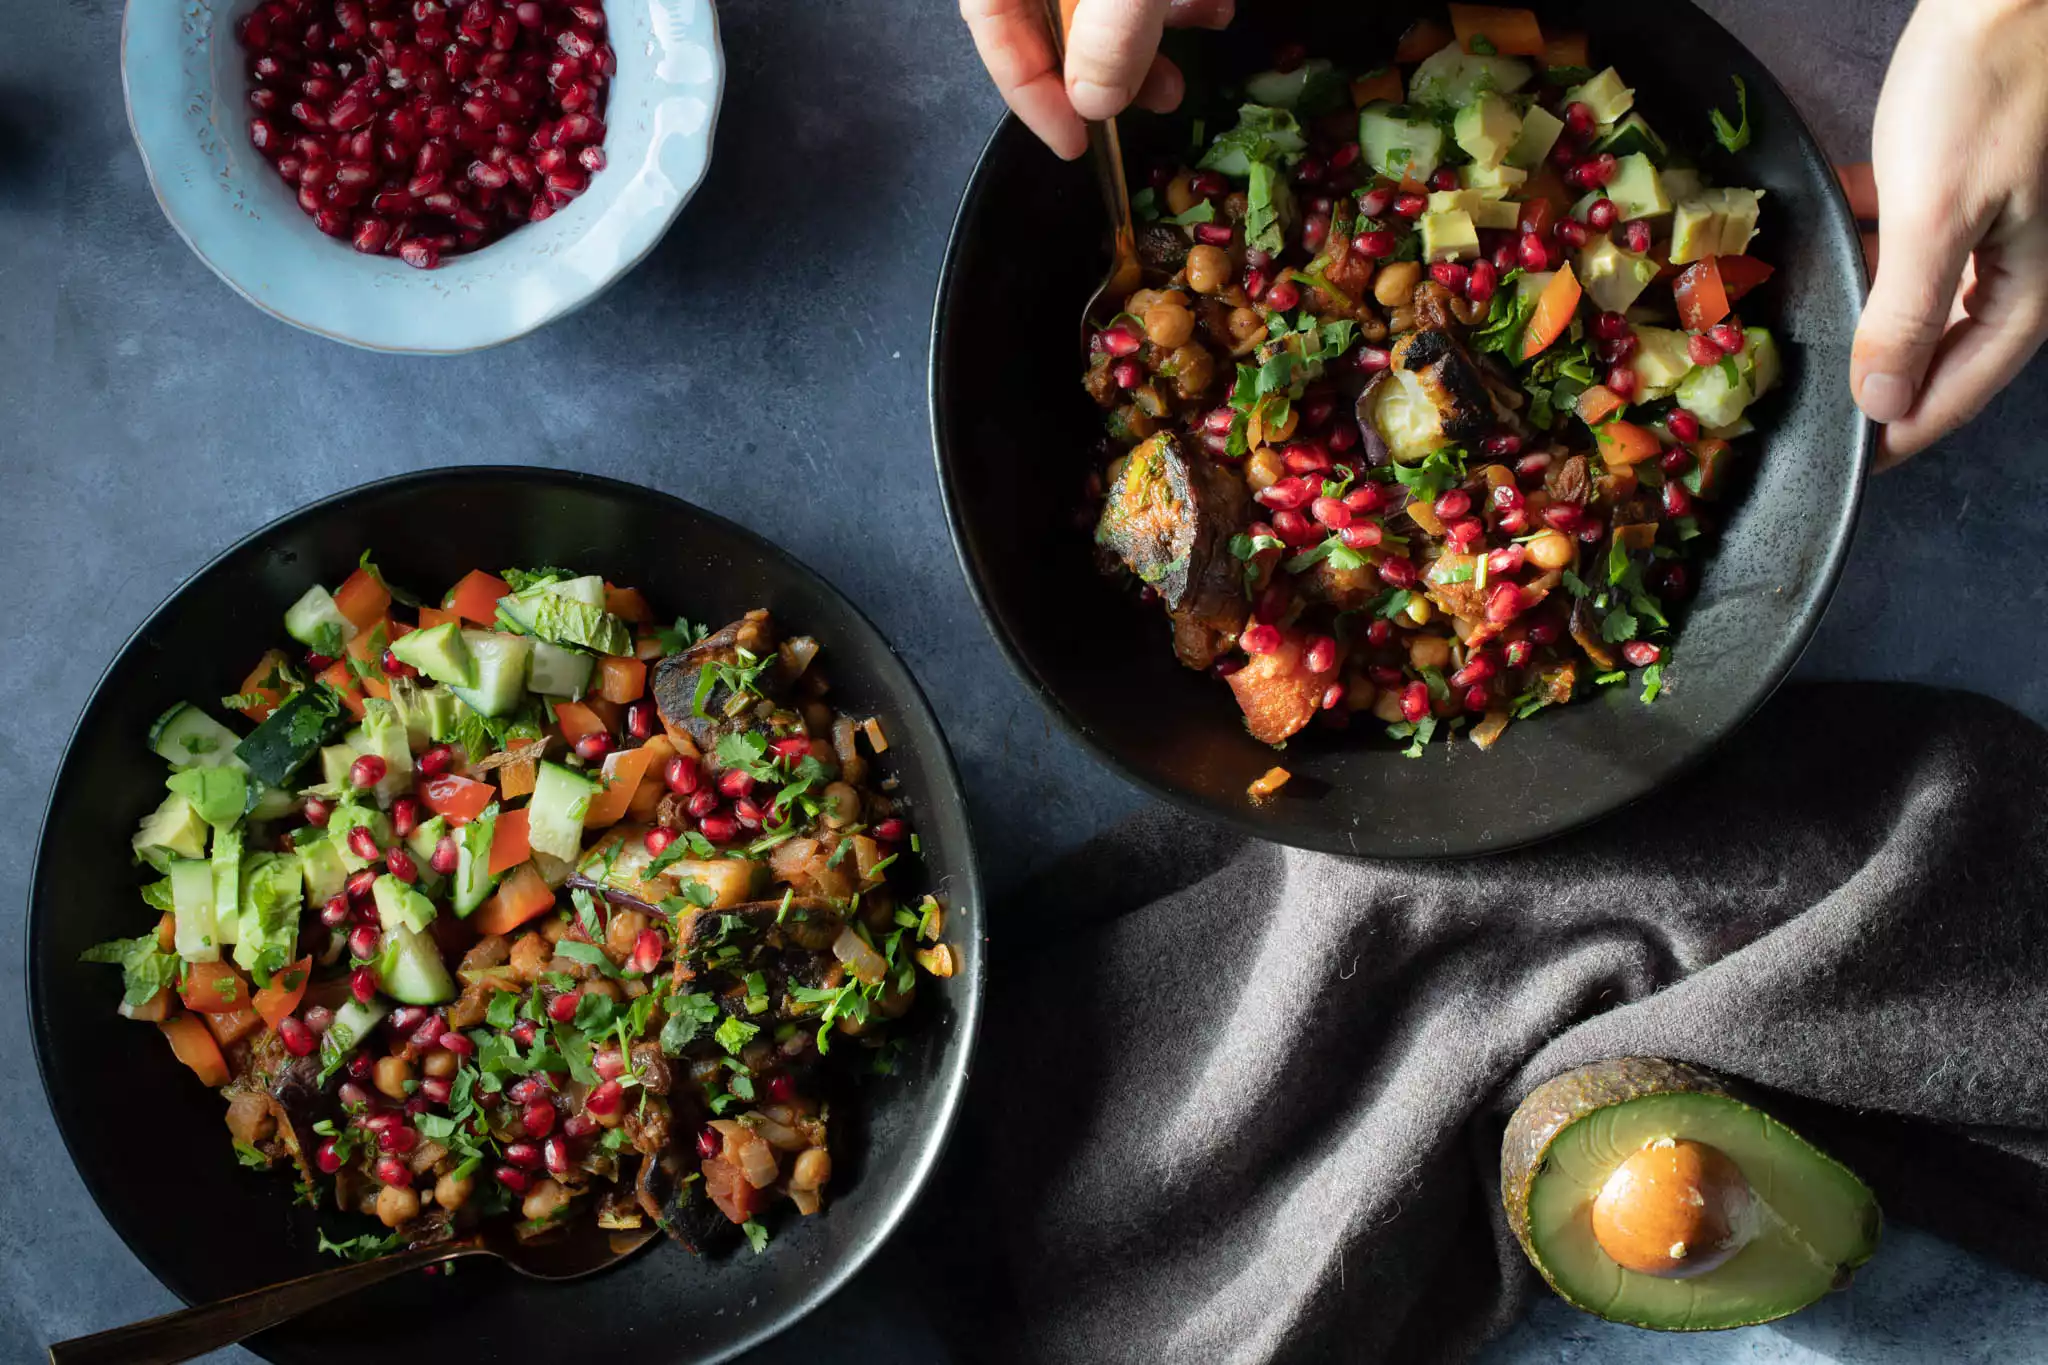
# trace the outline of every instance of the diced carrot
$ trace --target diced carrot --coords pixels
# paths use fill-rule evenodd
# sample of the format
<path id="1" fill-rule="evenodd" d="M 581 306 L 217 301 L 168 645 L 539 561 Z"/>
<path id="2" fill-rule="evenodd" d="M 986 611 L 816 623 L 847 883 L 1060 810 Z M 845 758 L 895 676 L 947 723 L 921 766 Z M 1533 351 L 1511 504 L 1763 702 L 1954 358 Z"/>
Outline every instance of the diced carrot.
<path id="1" fill-rule="evenodd" d="M 1717 257 L 1717 265 L 1726 294 L 1731 304 L 1738 301 L 1750 291 L 1768 281 L 1774 275 L 1774 267 L 1763 261 L 1745 255 Z"/>
<path id="2" fill-rule="evenodd" d="M 504 580 L 480 570 L 474 570 L 458 582 L 450 595 L 447 606 L 462 617 L 483 626 L 492 626 L 496 621 L 496 601 L 510 592 L 510 587 Z"/>
<path id="3" fill-rule="evenodd" d="M 222 1013 L 244 1008 L 251 1002 L 247 979 L 232 965 L 224 962 L 187 963 L 181 999 L 188 1010 L 200 1013 Z"/>
<path id="4" fill-rule="evenodd" d="M 537 776 L 537 762 L 534 758 L 517 759 L 496 769 L 501 798 L 507 800 L 531 794 L 535 787 Z"/>
<path id="5" fill-rule="evenodd" d="M 1732 448 L 1729 442 L 1716 438 L 1707 438 L 1692 445 L 1695 467 L 1684 476 L 1683 481 L 1687 488 L 1701 498 L 1712 499 L 1718 496 L 1732 457 Z"/>
<path id="6" fill-rule="evenodd" d="M 572 745 L 585 735 L 609 731 L 604 722 L 588 705 L 577 702 L 559 702 L 554 707 L 557 720 L 564 737 Z"/>
<path id="7" fill-rule="evenodd" d="M 244 1008 L 231 1011 L 210 1013 L 197 1016 L 203 1020 L 218 1044 L 224 1048 L 247 1037 L 263 1027 L 263 1020 L 254 1008 Z"/>
<path id="8" fill-rule="evenodd" d="M 1291 778 L 1291 772 L 1284 767 L 1274 766 L 1250 783 L 1247 789 L 1247 797 L 1255 802 L 1269 798 L 1279 792 Z"/>
<path id="9" fill-rule="evenodd" d="M 1603 384 L 1594 384 L 1582 392 L 1576 403 L 1577 414 L 1587 426 L 1593 427 L 1621 410 L 1626 404 L 1620 396 Z"/>
<path id="10" fill-rule="evenodd" d="M 204 1023 L 196 1016 L 188 1014 L 168 1019 L 157 1025 L 166 1037 L 179 1061 L 188 1066 L 208 1087 L 217 1087 L 227 1084 L 229 1072 L 219 1045 Z"/>
<path id="11" fill-rule="evenodd" d="M 158 947 L 162 952 L 175 952 L 175 915 L 167 910 L 160 918 L 158 929 Z"/>
<path id="12" fill-rule="evenodd" d="M 297 1009 L 305 994 L 310 981 L 312 960 L 309 955 L 289 965 L 276 974 L 270 985 L 257 990 L 253 999 L 254 1008 L 266 1025 L 275 1028 L 280 1020 Z"/>
<path id="13" fill-rule="evenodd" d="M 1403 63 L 1418 62 L 1447 46 L 1454 38 L 1454 34 L 1443 24 L 1433 19 L 1423 18 L 1412 23 L 1400 38 L 1395 51 L 1395 61 Z"/>
<path id="14" fill-rule="evenodd" d="M 1658 528 L 1655 522 L 1637 522 L 1614 527 L 1613 538 L 1631 552 L 1647 550 L 1654 544 Z"/>
<path id="15" fill-rule="evenodd" d="M 501 811 L 494 824 L 493 837 L 488 864 L 488 872 L 493 875 L 502 873 L 528 860 L 531 855 L 529 836 L 530 821 L 528 808 L 522 807 L 508 811 Z"/>
<path id="16" fill-rule="evenodd" d="M 646 664 L 637 659 L 609 656 L 599 658 L 599 692 L 604 699 L 613 703 L 624 704 L 634 702 L 645 694 Z"/>
<path id="17" fill-rule="evenodd" d="M 1656 435 L 1647 429 L 1621 419 L 1613 419 L 1594 429 L 1594 433 L 1604 462 L 1610 466 L 1633 465 L 1658 455 L 1661 447 Z"/>
<path id="18" fill-rule="evenodd" d="M 1731 308 L 1716 257 L 1709 256 L 1686 268 L 1674 281 L 1673 290 L 1681 326 L 1688 331 L 1704 331 L 1726 318 Z"/>
<path id="19" fill-rule="evenodd" d="M 623 819 L 655 755 L 645 745 L 638 748 L 616 751 L 604 758 L 601 780 L 604 788 L 590 800 L 584 821 L 585 828 L 607 827 Z"/>
<path id="20" fill-rule="evenodd" d="M 1543 55 L 1547 68 L 1586 68 L 1590 63 L 1587 35 L 1579 32 L 1548 35 Z"/>
<path id="21" fill-rule="evenodd" d="M 416 791 L 420 801 L 433 813 L 445 817 L 450 825 L 462 826 L 476 819 L 499 795 L 490 783 L 471 779 L 455 774 L 443 774 L 417 783 Z"/>
<path id="22" fill-rule="evenodd" d="M 1448 7 L 1455 34 L 1466 52 L 1474 52 L 1474 39 L 1483 37 L 1499 55 L 1543 56 L 1548 49 L 1536 17 L 1529 9 L 1469 4 L 1451 3 Z"/>
<path id="23" fill-rule="evenodd" d="M 259 696 L 261 700 L 254 705 L 236 708 L 250 720 L 260 722 L 268 717 L 285 698 L 282 689 L 260 685 L 286 660 L 281 651 L 273 649 L 265 653 L 241 684 L 238 694 Z"/>
<path id="24" fill-rule="evenodd" d="M 661 797 L 667 792 L 665 777 L 666 764 L 675 756 L 675 749 L 665 736 L 657 734 L 649 738 L 640 748 L 649 755 L 647 766 L 639 783 L 629 802 L 627 814 L 635 823 L 648 823 L 653 820 Z"/>
<path id="25" fill-rule="evenodd" d="M 631 624 L 646 624 L 653 620 L 652 612 L 638 588 L 619 588 L 607 583 L 605 588 L 607 612 Z"/>
<path id="26" fill-rule="evenodd" d="M 389 700 L 390 688 L 382 667 L 382 656 L 389 644 L 397 635 L 390 620 L 378 620 L 360 631 L 346 646 L 346 654 L 360 666 L 355 672 L 356 679 L 368 696 Z"/>
<path id="27" fill-rule="evenodd" d="M 122 1016 L 129 1019 L 146 1022 L 160 1022 L 170 1017 L 176 996 L 172 989 L 166 985 L 139 1006 L 129 1006 L 124 1002 L 119 1010 Z"/>
<path id="28" fill-rule="evenodd" d="M 516 866 L 500 884 L 496 892 L 480 906 L 473 920 L 473 926 L 480 935 L 504 934 L 550 909 L 555 904 L 555 894 L 529 860 Z"/>
<path id="29" fill-rule="evenodd" d="M 317 680 L 326 684 L 339 694 L 344 705 L 353 717 L 359 721 L 366 713 L 365 701 L 362 690 L 346 662 L 339 660 L 317 675 Z"/>
<path id="30" fill-rule="evenodd" d="M 386 615 L 392 600 L 390 592 L 378 578 L 366 569 L 359 568 L 333 593 L 336 607 L 360 632 L 366 632 Z"/>
<path id="31" fill-rule="evenodd" d="M 1547 233 L 1556 216 L 1558 206 L 1550 199 L 1539 195 L 1522 201 L 1519 206 L 1517 230 L 1525 234 L 1532 233 L 1542 238 Z"/>
<path id="32" fill-rule="evenodd" d="M 1525 330 L 1522 346 L 1522 358 L 1526 360 L 1535 356 L 1562 335 L 1575 313 L 1582 291 L 1570 264 L 1561 266 L 1539 297 Z"/>
<path id="33" fill-rule="evenodd" d="M 1377 101 L 1385 101 L 1398 104 L 1403 102 L 1405 95 L 1399 72 L 1391 68 L 1384 68 L 1354 80 L 1350 84 L 1350 91 L 1355 107 L 1361 108 L 1367 104 Z"/>
<path id="34" fill-rule="evenodd" d="M 443 624 L 454 622 L 459 624 L 463 618 L 460 613 L 452 609 L 446 609 L 427 606 L 422 606 L 418 613 L 420 630 L 431 629 Z"/>
<path id="35" fill-rule="evenodd" d="M 583 699 L 583 703 L 598 720 L 606 730 L 616 735 L 622 732 L 624 713 L 624 707 L 597 694 L 589 694 Z"/>

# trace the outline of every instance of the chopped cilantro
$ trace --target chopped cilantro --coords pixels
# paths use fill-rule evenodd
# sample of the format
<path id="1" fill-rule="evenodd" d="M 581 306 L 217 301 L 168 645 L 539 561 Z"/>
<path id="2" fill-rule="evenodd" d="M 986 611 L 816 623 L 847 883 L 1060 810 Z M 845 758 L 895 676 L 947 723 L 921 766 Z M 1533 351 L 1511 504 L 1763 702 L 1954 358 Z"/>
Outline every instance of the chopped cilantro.
<path id="1" fill-rule="evenodd" d="M 759 1031 L 758 1026 L 747 1023 L 735 1017 L 729 1016 L 719 1024 L 714 1034 L 715 1040 L 729 1053 L 736 1055 Z"/>
<path id="2" fill-rule="evenodd" d="M 232 1143 L 240 1164 L 246 1167 L 257 1169 L 268 1169 L 272 1163 L 269 1157 L 247 1142 L 237 1139 Z"/>
<path id="3" fill-rule="evenodd" d="M 1722 147 L 1731 153 L 1740 152 L 1750 144 L 1751 133 L 1746 96 L 1746 86 L 1741 76 L 1730 76 L 1737 93 L 1739 121 L 1732 122 L 1718 109 L 1710 110 L 1710 117 L 1715 137 Z"/>
<path id="4" fill-rule="evenodd" d="M 703 1029 L 720 1016 L 715 998 L 705 993 L 689 993 L 672 998 L 668 1004 L 669 1016 L 661 1031 L 659 1043 L 664 1053 L 672 1057 L 677 1056 L 694 1041 Z"/>
<path id="5" fill-rule="evenodd" d="M 742 1224 L 742 1228 L 753 1251 L 757 1255 L 764 1252 L 771 1237 L 766 1228 L 756 1221 L 749 1220 Z"/>
<path id="6" fill-rule="evenodd" d="M 394 1232 L 386 1236 L 366 1234 L 338 1243 L 330 1240 L 323 1230 L 319 1232 L 317 1249 L 321 1252 L 334 1254 L 350 1261 L 369 1261 L 404 1246 L 407 1240 L 404 1232 Z"/>
<path id="7" fill-rule="evenodd" d="M 1642 679 L 1644 685 L 1641 700 L 1646 704 L 1653 702 L 1662 691 L 1662 662 L 1649 665 L 1643 672 Z"/>
<path id="8" fill-rule="evenodd" d="M 694 624 L 679 616 L 672 627 L 655 627 L 652 632 L 665 655 L 677 653 L 702 640 L 710 633 L 708 626 Z"/>

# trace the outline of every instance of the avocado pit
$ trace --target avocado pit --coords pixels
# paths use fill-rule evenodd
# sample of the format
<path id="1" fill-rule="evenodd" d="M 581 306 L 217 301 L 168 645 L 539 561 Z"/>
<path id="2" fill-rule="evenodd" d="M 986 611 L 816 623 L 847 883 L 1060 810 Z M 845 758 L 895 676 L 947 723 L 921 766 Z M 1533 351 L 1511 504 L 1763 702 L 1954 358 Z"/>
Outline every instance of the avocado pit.
<path id="1" fill-rule="evenodd" d="M 1624 1268 L 1660 1278 L 1681 1279 L 1706 1273 L 1723 1265 L 1755 1237 L 1759 1214 L 1748 1182 L 1735 1162 L 1717 1148 L 1701 1142 L 1663 1137 L 1648 1142 L 1614 1168 L 1596 1196 L 1591 1212 L 1594 1235 L 1603 1252 Z"/>

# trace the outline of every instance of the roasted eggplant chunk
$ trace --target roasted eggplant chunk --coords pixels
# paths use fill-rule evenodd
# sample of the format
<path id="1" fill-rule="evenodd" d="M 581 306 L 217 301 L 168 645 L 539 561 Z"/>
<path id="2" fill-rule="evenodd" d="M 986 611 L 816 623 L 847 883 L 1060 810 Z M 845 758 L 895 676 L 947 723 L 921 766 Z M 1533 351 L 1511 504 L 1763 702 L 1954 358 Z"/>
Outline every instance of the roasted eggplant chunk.
<path id="1" fill-rule="evenodd" d="M 652 686 L 660 714 L 666 723 L 687 734 L 702 749 L 709 753 L 721 735 L 750 729 L 760 700 L 779 701 L 787 692 L 787 679 L 777 655 L 778 631 L 768 611 L 755 610 L 677 654 L 662 659 L 655 667 Z"/>
<path id="2" fill-rule="evenodd" d="M 1176 651 L 1189 667 L 1206 667 L 1243 625 L 1246 615 L 1240 568 L 1228 549 L 1230 538 L 1243 520 L 1247 495 L 1242 479 L 1203 460 L 1189 460 L 1178 437 L 1162 432 L 1130 451 L 1110 490 L 1096 531 L 1096 542 L 1115 555 L 1141 580 L 1155 589 L 1176 625 Z"/>
<path id="3" fill-rule="evenodd" d="M 1488 430 L 1494 421 L 1494 408 L 1480 371 L 1465 350 L 1447 331 L 1418 331 L 1403 336 L 1393 347 L 1390 381 L 1379 386 L 1373 421 L 1395 459 L 1409 463 L 1444 445 L 1474 440 Z"/>

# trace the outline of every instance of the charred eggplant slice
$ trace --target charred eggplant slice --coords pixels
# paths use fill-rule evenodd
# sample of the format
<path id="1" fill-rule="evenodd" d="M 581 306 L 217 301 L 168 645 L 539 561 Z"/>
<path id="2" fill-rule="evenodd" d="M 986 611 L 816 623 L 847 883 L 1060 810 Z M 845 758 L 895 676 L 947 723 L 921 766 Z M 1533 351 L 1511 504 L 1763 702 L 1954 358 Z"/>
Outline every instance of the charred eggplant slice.
<path id="1" fill-rule="evenodd" d="M 661 660 L 654 670 L 652 688 L 662 720 L 685 734 L 708 753 L 721 735 L 752 729 L 753 713 L 760 701 L 779 702 L 786 694 L 788 684 L 777 654 L 778 630 L 769 612 L 757 609 L 682 651 Z"/>
<path id="2" fill-rule="evenodd" d="M 1190 460 L 1177 436 L 1163 432 L 1138 445 L 1124 461 L 1110 490 L 1096 530 L 1096 542 L 1117 556 L 1140 580 L 1157 590 L 1170 616 L 1201 629 L 1176 632 L 1176 644 L 1189 666 L 1205 667 L 1216 651 L 1202 635 L 1233 635 L 1245 619 L 1241 574 L 1229 550 L 1229 540 L 1243 520 L 1247 495 L 1241 478 L 1204 460 Z M 1189 658 L 1207 648 L 1208 658 Z"/>
<path id="3" fill-rule="evenodd" d="M 1373 414 L 1374 424 L 1395 459 L 1410 463 L 1445 445 L 1473 440 L 1488 431 L 1494 420 L 1493 405 L 1480 370 L 1458 342 L 1446 331 L 1417 331 L 1403 336 L 1394 346 L 1387 381 L 1378 386 Z"/>

